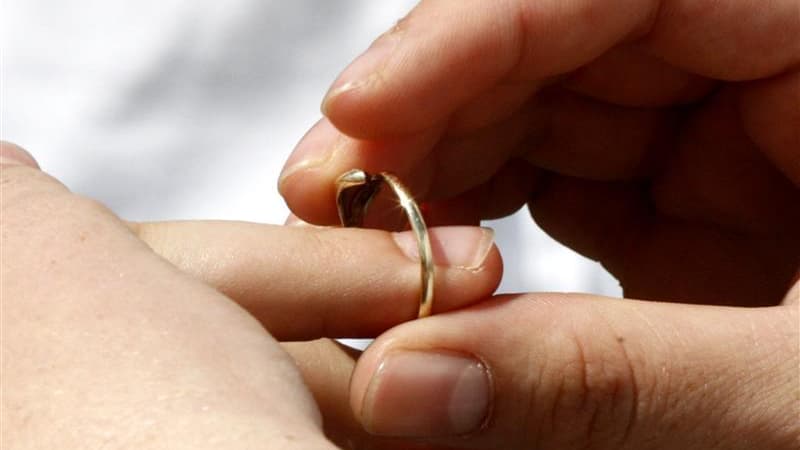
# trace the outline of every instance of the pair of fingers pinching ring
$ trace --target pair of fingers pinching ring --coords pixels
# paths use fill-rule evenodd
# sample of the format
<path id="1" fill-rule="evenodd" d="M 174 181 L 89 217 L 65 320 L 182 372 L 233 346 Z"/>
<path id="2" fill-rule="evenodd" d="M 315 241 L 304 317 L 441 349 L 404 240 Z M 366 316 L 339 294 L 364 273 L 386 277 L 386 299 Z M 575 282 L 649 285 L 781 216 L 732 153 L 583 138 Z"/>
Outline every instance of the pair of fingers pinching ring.
<path id="1" fill-rule="evenodd" d="M 420 260 L 421 292 L 418 318 L 426 317 L 431 314 L 433 299 L 434 277 L 434 265 L 429 235 L 421 211 L 408 190 L 395 175 L 385 172 L 377 174 L 371 174 L 359 169 L 353 169 L 340 176 L 336 181 L 337 195 L 337 207 L 342 226 L 349 227 L 358 227 L 363 226 L 363 221 L 370 202 L 378 194 L 382 185 L 386 184 L 397 198 L 408 219 L 411 229 L 417 240 Z"/>

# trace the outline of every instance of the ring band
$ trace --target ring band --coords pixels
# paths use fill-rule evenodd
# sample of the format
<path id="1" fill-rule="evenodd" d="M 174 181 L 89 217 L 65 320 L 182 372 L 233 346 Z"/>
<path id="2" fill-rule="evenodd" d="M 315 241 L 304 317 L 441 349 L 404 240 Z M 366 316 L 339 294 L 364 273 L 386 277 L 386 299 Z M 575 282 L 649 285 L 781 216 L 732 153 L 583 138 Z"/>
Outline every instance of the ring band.
<path id="1" fill-rule="evenodd" d="M 407 188 L 403 185 L 395 175 L 385 172 L 373 175 L 359 169 L 353 169 L 340 176 L 336 181 L 337 193 L 337 207 L 342 226 L 349 227 L 361 227 L 370 202 L 377 195 L 383 183 L 390 187 L 406 214 L 412 231 L 417 239 L 420 259 L 421 285 L 421 293 L 418 317 L 422 318 L 431 314 L 433 300 L 434 274 L 434 267 L 431 246 L 427 228 L 420 210 Z"/>

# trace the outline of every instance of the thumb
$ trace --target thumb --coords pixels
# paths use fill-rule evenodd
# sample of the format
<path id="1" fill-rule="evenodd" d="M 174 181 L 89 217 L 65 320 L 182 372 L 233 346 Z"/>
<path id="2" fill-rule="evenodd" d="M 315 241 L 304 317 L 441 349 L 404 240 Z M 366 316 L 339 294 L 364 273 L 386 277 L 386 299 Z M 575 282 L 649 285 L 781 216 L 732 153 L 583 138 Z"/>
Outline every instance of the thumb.
<path id="1" fill-rule="evenodd" d="M 438 444 L 483 448 L 611 449 L 628 448 L 796 448 L 798 434 L 798 306 L 789 302 L 780 307 L 744 309 L 619 300 L 578 295 L 536 294 L 499 297 L 467 309 L 401 325 L 380 337 L 360 358 L 351 381 L 351 406 L 362 425 L 372 434 L 427 438 Z"/>

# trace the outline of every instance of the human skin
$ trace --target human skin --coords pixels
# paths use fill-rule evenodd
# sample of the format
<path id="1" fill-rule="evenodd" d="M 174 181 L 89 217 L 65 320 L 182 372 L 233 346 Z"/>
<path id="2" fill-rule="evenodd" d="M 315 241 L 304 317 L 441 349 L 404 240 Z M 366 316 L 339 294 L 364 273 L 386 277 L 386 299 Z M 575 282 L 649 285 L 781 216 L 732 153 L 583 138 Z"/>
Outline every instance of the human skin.
<path id="1" fill-rule="evenodd" d="M 325 117 L 305 136 L 287 162 L 279 187 L 296 217 L 314 224 L 335 223 L 333 180 L 350 167 L 397 173 L 413 190 L 435 224 L 470 224 L 511 213 L 527 203 L 536 222 L 556 239 L 604 265 L 621 282 L 627 301 L 584 295 L 541 293 L 498 297 L 461 310 L 401 325 L 380 336 L 358 361 L 338 353 L 339 363 L 309 364 L 304 374 L 318 398 L 349 398 L 355 419 L 334 401 L 325 409 L 327 422 L 380 435 L 401 436 L 458 448 L 709 449 L 796 448 L 800 443 L 799 307 L 800 205 L 800 5 L 795 1 L 631 1 L 425 0 L 341 74 L 322 103 Z M 465 375 L 477 387 L 469 360 L 483 367 L 488 377 L 488 400 L 469 396 L 470 405 L 489 405 L 469 420 L 452 412 L 457 384 Z"/>
<path id="2" fill-rule="evenodd" d="M 12 144 L 1 143 L 0 174 L 2 185 L 2 278 L 0 296 L 2 311 L 2 427 L 0 446 L 5 449 L 165 448 L 176 449 L 336 449 L 323 433 L 320 413 L 294 362 L 277 341 L 368 335 L 414 317 L 419 263 L 403 250 L 414 237 L 377 231 L 284 227 L 228 222 L 125 223 L 99 203 L 72 193 L 54 178 L 39 170 L 31 156 Z M 477 227 L 434 229 L 434 256 L 440 276 L 436 288 L 448 295 L 437 307 L 441 312 L 477 301 L 496 289 L 502 266 L 490 233 Z M 454 250 L 446 242 L 454 240 L 464 244 Z"/>

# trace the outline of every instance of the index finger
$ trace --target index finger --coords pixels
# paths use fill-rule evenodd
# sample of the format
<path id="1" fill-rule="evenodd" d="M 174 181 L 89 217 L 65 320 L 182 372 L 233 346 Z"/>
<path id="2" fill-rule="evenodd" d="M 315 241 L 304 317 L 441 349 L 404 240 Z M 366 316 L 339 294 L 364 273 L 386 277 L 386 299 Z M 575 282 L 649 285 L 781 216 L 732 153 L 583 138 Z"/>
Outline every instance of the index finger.
<path id="1" fill-rule="evenodd" d="M 535 82 L 571 71 L 588 63 L 619 43 L 638 41 L 649 51 L 669 63 L 700 75 L 723 80 L 738 80 L 760 78 L 778 73 L 800 60 L 800 8 L 795 0 L 774 0 L 758 3 L 745 0 L 716 1 L 712 0 L 503 0 L 488 2 L 480 0 L 440 0 L 422 2 L 392 30 L 379 38 L 368 51 L 347 68 L 334 84 L 323 105 L 326 116 L 342 131 L 350 136 L 372 138 L 417 133 L 442 122 L 472 99 L 502 82 Z"/>
<path id="2" fill-rule="evenodd" d="M 282 341 L 315 339 L 322 337 L 373 337 L 393 326 L 416 317 L 420 298 L 420 266 L 416 240 L 410 232 L 392 234 L 384 231 L 300 226 L 283 227 L 239 222 L 189 221 L 129 224 L 135 233 L 157 253 L 186 273 L 206 282 L 235 301 L 259 320 L 275 338 Z M 436 269 L 433 309 L 435 313 L 456 309 L 486 298 L 496 289 L 502 273 L 502 263 L 490 230 L 476 227 L 440 227 L 429 229 Z"/>

